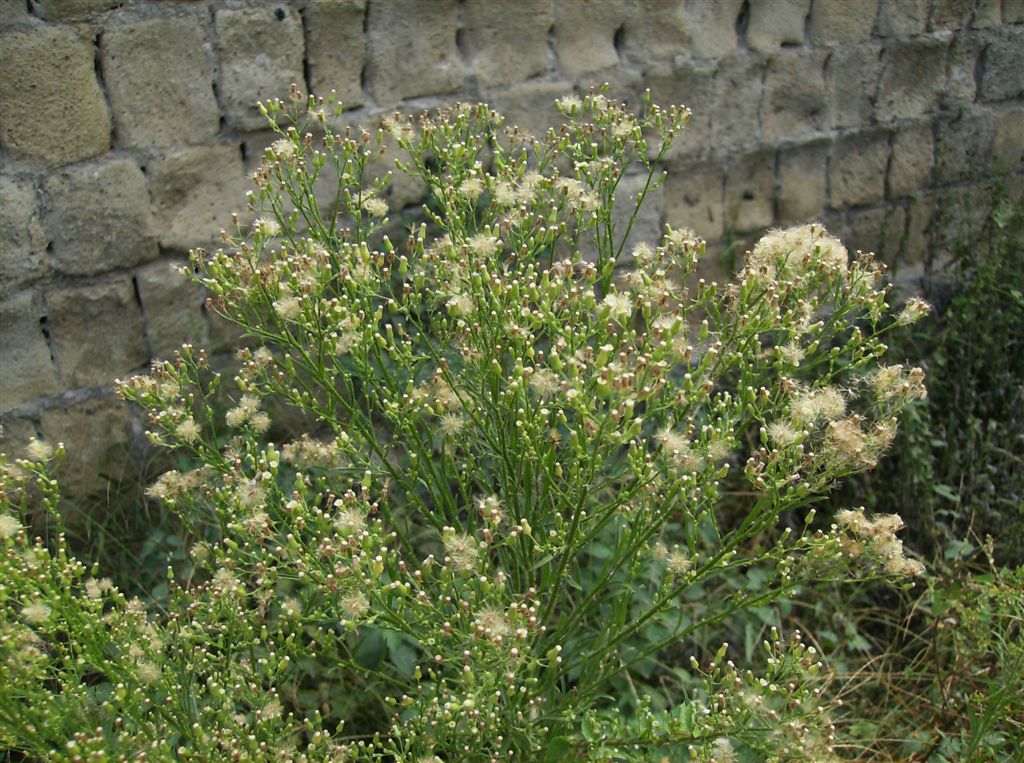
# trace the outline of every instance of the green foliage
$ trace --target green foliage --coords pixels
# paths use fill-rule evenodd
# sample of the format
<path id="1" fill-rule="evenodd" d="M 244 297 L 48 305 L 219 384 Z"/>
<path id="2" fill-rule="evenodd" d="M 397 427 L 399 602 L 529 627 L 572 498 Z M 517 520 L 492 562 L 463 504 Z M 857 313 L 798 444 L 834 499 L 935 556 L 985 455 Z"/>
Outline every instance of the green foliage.
<path id="1" fill-rule="evenodd" d="M 897 339 L 892 352 L 912 358 L 929 370 L 928 398 L 910 407 L 891 455 L 877 471 L 854 480 L 846 493 L 866 494 L 870 505 L 880 511 L 903 511 L 914 547 L 948 559 L 972 554 L 989 534 L 998 539 L 996 554 L 1003 563 L 1024 564 L 1024 390 L 1024 267 L 1024 200 L 1001 199 L 991 211 L 982 236 L 956 244 L 947 268 L 948 280 L 940 281 L 933 298 L 941 307 L 939 314 Z"/>
<path id="2" fill-rule="evenodd" d="M 803 617 L 832 656 L 832 664 L 844 681 L 845 710 L 837 719 L 850 750 L 862 760 L 982 761 L 1018 759 L 1024 744 L 1021 631 L 1024 596 L 1021 564 L 1024 560 L 1024 470 L 1020 455 L 1024 441 L 1024 346 L 1019 327 L 1024 324 L 1024 271 L 1021 266 L 1024 202 L 1001 200 L 992 210 L 983 236 L 957 244 L 947 270 L 950 279 L 933 293 L 940 314 L 893 338 L 893 353 L 912 358 L 929 369 L 929 394 L 908 408 L 891 454 L 874 472 L 854 476 L 837 495 L 857 495 L 878 511 L 899 510 L 908 521 L 908 543 L 930 555 L 936 575 L 918 596 L 872 587 L 808 592 L 809 612 Z"/>
<path id="3" fill-rule="evenodd" d="M 624 250 L 639 208 L 662 178 L 658 166 L 689 114 L 645 104 L 639 115 L 596 93 L 559 102 L 567 123 L 540 142 L 524 139 L 485 106 L 460 106 L 418 120 L 391 117 L 384 128 L 407 155 L 400 167 L 425 182 L 433 199 L 400 247 L 386 235 L 386 180 L 367 173 L 388 135 L 333 131 L 329 104 L 299 96 L 263 107 L 279 139 L 268 150 L 250 199 L 260 218 L 226 237 L 224 250 L 193 253 L 196 275 L 219 312 L 250 338 L 233 379 L 213 369 L 203 351 L 186 345 L 175 360 L 119 384 L 120 393 L 149 412 L 152 442 L 182 453 L 199 468 L 163 473 L 148 493 L 174 514 L 189 545 L 189 564 L 168 568 L 166 606 L 149 608 L 74 560 L 62 535 L 44 544 L 21 526 L 31 491 L 41 490 L 56 511 L 51 452 L 34 442 L 27 459 L 3 465 L 0 655 L 10 677 L 0 685 L 0 745 L 46 759 L 116 758 L 387 761 L 825 759 L 833 753 L 832 704 L 820 650 L 772 630 L 773 608 L 819 580 L 904 579 L 924 572 L 898 541 L 899 517 L 846 510 L 832 528 L 812 529 L 813 509 L 841 478 L 872 468 L 891 443 L 902 409 L 924 393 L 921 370 L 884 365 L 881 335 L 893 325 L 872 257 L 853 257 L 817 224 L 770 233 L 757 244 L 733 284 L 705 283 L 694 275 L 705 244 L 685 230 Z M 274 401 L 291 406 L 315 421 L 314 430 L 284 444 L 270 437 Z M 693 639 L 729 623 L 744 624 L 743 644 L 681 659 Z M 627 170 L 646 181 L 617 227 L 616 192 Z M 725 512 L 724 480 L 732 473 L 750 500 Z M 895 323 L 921 318 L 924 304 L 910 303 Z M 317 195 L 325 180 L 336 191 L 327 205 Z"/>
<path id="4" fill-rule="evenodd" d="M 145 495 L 145 488 L 157 475 L 152 464 L 132 465 L 137 471 L 124 474 L 117 481 L 111 480 L 108 493 L 89 502 L 75 519 L 75 523 L 65 529 L 69 550 L 86 565 L 97 564 L 119 589 L 129 596 L 136 596 L 162 605 L 168 593 L 166 569 L 169 565 L 179 567 L 187 562 L 186 542 L 174 516 L 162 503 Z M 45 521 L 38 529 L 45 538 L 48 534 Z"/>
<path id="5" fill-rule="evenodd" d="M 837 655 L 834 663 L 841 672 L 847 672 L 845 718 L 839 718 L 846 744 L 862 760 L 916 759 L 934 762 L 1012 760 L 1024 743 L 1024 633 L 1024 570 L 995 567 L 990 563 L 985 573 L 964 565 L 943 577 L 930 579 L 926 590 L 917 596 L 903 596 L 864 607 L 851 606 L 848 618 L 870 659 L 865 661 L 850 649 L 845 657 Z"/>

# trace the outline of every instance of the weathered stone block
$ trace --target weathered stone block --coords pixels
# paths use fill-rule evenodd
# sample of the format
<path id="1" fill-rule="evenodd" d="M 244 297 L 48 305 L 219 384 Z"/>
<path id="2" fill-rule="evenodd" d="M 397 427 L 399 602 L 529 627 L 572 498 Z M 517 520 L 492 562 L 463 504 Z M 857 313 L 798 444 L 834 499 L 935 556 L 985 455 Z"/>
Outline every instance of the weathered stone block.
<path id="1" fill-rule="evenodd" d="M 851 211 L 849 218 L 850 233 L 846 244 L 851 251 L 875 252 L 885 263 L 891 263 L 896 260 L 904 244 L 906 229 L 906 212 L 901 206 L 889 205 L 878 208 Z"/>
<path id="2" fill-rule="evenodd" d="M 917 263 L 928 261 L 931 248 L 932 224 L 932 217 L 935 205 L 933 197 L 929 195 L 923 195 L 911 199 L 907 207 L 906 237 L 900 259 L 904 262 Z"/>
<path id="3" fill-rule="evenodd" d="M 23 0 L 0 0 L 0 24 L 7 25 L 11 25 L 29 21 L 30 18 L 27 5 Z"/>
<path id="4" fill-rule="evenodd" d="M 771 3 L 750 3 L 748 25 L 746 31 L 747 44 L 753 49 L 768 54 L 775 53 L 782 47 L 803 45 L 807 18 L 810 11 L 810 0 L 777 0 Z"/>
<path id="5" fill-rule="evenodd" d="M 744 4 L 742 0 L 720 0 L 710 3 L 703 0 L 689 0 L 684 4 L 685 22 L 690 38 L 689 53 L 698 58 L 720 58 L 736 51 L 738 47 L 737 22 Z"/>
<path id="6" fill-rule="evenodd" d="M 1002 28 L 992 39 L 984 54 L 981 81 L 979 91 L 980 98 L 987 101 L 1004 100 L 1014 98 L 1021 98 L 1024 93 L 1024 28 Z"/>
<path id="7" fill-rule="evenodd" d="M 762 93 L 763 64 L 750 56 L 733 56 L 721 60 L 715 76 L 716 103 L 711 119 L 712 147 L 716 151 L 754 144 L 760 142 L 759 110 Z"/>
<path id="8" fill-rule="evenodd" d="M 675 228 L 688 227 L 710 242 L 719 239 L 724 235 L 724 171 L 718 163 L 685 165 L 674 168 L 669 172 L 664 188 L 667 222 Z"/>
<path id="9" fill-rule="evenodd" d="M 0 299 L 41 279 L 46 273 L 45 251 L 47 244 L 40 217 L 35 185 L 30 179 L 0 175 Z"/>
<path id="10" fill-rule="evenodd" d="M 107 489 L 112 479 L 116 480 L 124 468 L 132 438 L 132 421 L 128 404 L 110 397 L 104 397 L 76 405 L 42 411 L 40 418 L 40 426 L 45 439 L 50 442 L 65 442 L 66 455 L 57 470 L 57 477 L 66 498 L 73 500 L 96 496 Z"/>
<path id="11" fill-rule="evenodd" d="M 683 105 L 691 109 L 692 115 L 681 135 L 677 136 L 666 158 L 670 160 L 682 156 L 691 156 L 711 151 L 711 117 L 715 103 L 714 80 L 715 68 L 712 62 L 681 64 L 675 67 L 663 66 L 652 67 L 645 75 L 645 86 L 651 90 L 652 102 L 663 106 L 674 105 Z"/>
<path id="12" fill-rule="evenodd" d="M 961 114 L 949 119 L 940 120 L 937 125 L 936 138 L 936 181 L 940 186 L 983 177 L 987 168 L 989 151 L 995 130 L 995 117 L 985 112 L 972 115 Z"/>
<path id="13" fill-rule="evenodd" d="M 140 268 L 136 273 L 136 284 L 142 308 L 150 354 L 153 359 L 170 359 L 185 342 L 204 347 L 207 334 L 203 308 L 205 298 L 202 289 L 182 275 L 178 269 L 187 263 L 183 261 L 170 261 L 164 260 Z"/>
<path id="14" fill-rule="evenodd" d="M 198 246 L 206 246 L 219 240 L 220 231 L 229 227 L 231 211 L 245 208 L 246 179 L 243 173 L 241 157 L 237 149 L 226 144 L 180 150 L 150 164 L 149 169 L 149 188 L 156 214 L 160 243 L 166 248 L 182 252 Z"/>
<path id="15" fill-rule="evenodd" d="M 554 46 L 559 68 L 563 75 L 572 77 L 613 67 L 619 65 L 619 55 L 616 45 L 616 35 L 623 26 L 627 16 L 626 3 L 622 0 L 608 0 L 599 4 L 586 0 L 563 0 L 554 4 Z"/>
<path id="16" fill-rule="evenodd" d="M 653 61 L 670 61 L 679 56 L 701 58 L 717 58 L 731 54 L 738 49 L 737 21 L 743 4 L 741 0 L 720 0 L 716 2 L 705 2 L 701 0 L 685 0 L 681 2 L 664 2 L 660 0 L 640 0 L 626 21 L 622 38 L 622 50 L 630 61 L 640 64 L 647 64 Z"/>
<path id="17" fill-rule="evenodd" d="M 931 123 L 924 123 L 903 128 L 893 136 L 891 158 L 888 171 L 887 184 L 889 199 L 912 195 L 931 186 L 932 173 L 934 161 L 934 141 Z"/>
<path id="18" fill-rule="evenodd" d="M 771 151 L 761 151 L 734 160 L 727 170 L 724 189 L 725 207 L 725 225 L 727 230 L 742 233 L 754 232 L 772 225 L 774 216 L 775 178 L 775 154 Z"/>
<path id="19" fill-rule="evenodd" d="M 480 85 L 486 88 L 520 82 L 547 72 L 549 68 L 547 35 L 551 24 L 551 3 L 547 0 L 520 0 L 514 3 L 494 3 L 489 0 L 469 0 L 463 4 L 464 43 L 470 65 Z"/>
<path id="20" fill-rule="evenodd" d="M 332 89 L 348 109 L 363 104 L 362 77 L 366 56 L 363 28 L 366 6 L 365 0 L 314 0 L 305 7 L 304 16 L 307 30 L 306 51 L 309 70 L 309 85 L 314 93 L 325 97 Z"/>
<path id="21" fill-rule="evenodd" d="M 458 5 L 456 0 L 393 0 L 387 3 L 371 3 L 368 12 L 368 33 L 370 45 L 370 83 L 378 104 L 384 105 L 419 96 L 453 93 L 464 85 L 468 72 L 460 56 L 456 39 L 458 28 Z"/>
<path id="22" fill-rule="evenodd" d="M 205 39 L 205 12 L 159 17 L 111 26 L 104 31 L 100 44 L 104 77 L 111 103 L 119 143 L 130 148 L 162 147 L 208 141 L 219 132 L 219 111 L 214 92 L 214 71 L 210 48 Z"/>
<path id="23" fill-rule="evenodd" d="M 882 199 L 885 191 L 885 177 L 890 151 L 889 136 L 884 132 L 852 134 L 839 139 L 834 145 L 829 167 L 830 205 L 835 208 L 869 204 Z"/>
<path id="24" fill-rule="evenodd" d="M 688 52 L 692 41 L 684 2 L 661 2 L 657 0 L 639 0 L 626 19 L 618 39 L 621 51 L 630 62 L 647 63 L 658 61 L 669 61 Z"/>
<path id="25" fill-rule="evenodd" d="M 266 125 L 266 121 L 258 112 L 255 102 L 286 97 L 292 84 L 304 85 L 304 44 L 302 24 L 298 11 L 286 4 L 271 4 L 267 3 L 237 8 L 224 8 L 217 11 L 214 20 L 220 64 L 220 99 L 226 116 L 232 125 L 245 129 L 258 129 Z"/>
<path id="26" fill-rule="evenodd" d="M 796 139 L 821 130 L 825 127 L 827 112 L 826 89 L 824 67 L 828 53 L 825 49 L 777 54 L 768 60 L 762 115 L 763 137 L 765 141 L 774 142 L 786 139 Z"/>
<path id="27" fill-rule="evenodd" d="M 809 24 L 810 37 L 813 43 L 827 45 L 865 42 L 869 39 L 878 14 L 879 0 L 815 0 L 812 6 Z"/>
<path id="28" fill-rule="evenodd" d="M 976 99 L 978 61 L 988 43 L 987 34 L 976 32 L 962 32 L 954 37 L 950 46 L 947 61 L 947 82 L 939 102 L 943 109 L 954 110 L 970 108 Z"/>
<path id="29" fill-rule="evenodd" d="M 996 114 L 995 132 L 991 147 L 989 165 L 990 171 L 1001 172 L 1011 172 L 1021 167 L 1024 162 L 1024 106 L 1015 106 Z"/>
<path id="30" fill-rule="evenodd" d="M 933 0 L 928 27 L 929 32 L 956 31 L 967 27 L 972 17 L 972 13 L 977 0 Z"/>
<path id="31" fill-rule="evenodd" d="M 782 225 L 790 225 L 812 221 L 821 218 L 827 196 L 827 169 L 830 146 L 825 141 L 780 152 L 778 169 L 779 175 L 779 188 L 777 204 L 778 222 Z"/>
<path id="32" fill-rule="evenodd" d="M 880 72 L 882 49 L 878 45 L 845 46 L 835 49 L 829 59 L 826 68 L 829 122 L 832 128 L 858 127 L 869 124 L 873 116 Z"/>
<path id="33" fill-rule="evenodd" d="M 52 242 L 51 262 L 57 272 L 73 275 L 91 275 L 120 267 L 136 265 L 156 258 L 158 251 L 144 175 L 133 160 L 117 159 L 97 164 L 79 165 L 51 175 L 43 185 L 46 208 L 45 224 Z"/>
<path id="34" fill-rule="evenodd" d="M 501 91 L 491 99 L 495 109 L 506 117 L 508 125 L 516 125 L 526 132 L 539 138 L 543 136 L 549 128 L 561 124 L 562 118 L 555 105 L 555 100 L 567 93 L 565 85 L 557 82 L 526 82 Z"/>
<path id="35" fill-rule="evenodd" d="M 978 0 L 974 10 L 974 14 L 970 24 L 972 28 L 977 29 L 997 28 L 1001 23 L 1003 0 Z"/>
<path id="36" fill-rule="evenodd" d="M 875 31 L 880 37 L 895 37 L 910 36 L 922 33 L 926 30 L 927 26 L 929 7 L 929 0 L 881 0 L 877 17 Z"/>
<path id="37" fill-rule="evenodd" d="M 914 118 L 936 110 L 946 84 L 946 59 L 948 46 L 946 39 L 926 37 L 889 43 L 882 55 L 883 69 L 876 108 L 876 117 L 883 122 L 899 119 Z"/>
<path id="38" fill-rule="evenodd" d="M 117 6 L 126 4 L 121 0 L 31 0 L 35 15 L 46 20 L 75 20 L 84 19 Z"/>
<path id="39" fill-rule="evenodd" d="M 93 45 L 70 27 L 47 26 L 25 31 L 5 32 L 2 41 L 2 76 L 0 82 L 0 143 L 15 156 L 29 158 L 48 165 L 57 165 L 81 160 L 105 152 L 110 146 L 110 115 L 96 78 Z"/>
<path id="40" fill-rule="evenodd" d="M 49 326 L 52 346 L 62 380 L 67 388 L 108 386 L 116 378 L 146 365 L 149 359 L 144 338 L 144 327 L 132 280 L 127 276 L 99 283 L 55 289 L 47 295 L 50 311 Z"/>
<path id="41" fill-rule="evenodd" d="M 56 370 L 53 364 L 42 321 L 45 317 L 45 310 L 37 296 L 32 291 L 21 291 L 0 304 L 0 411 L 9 409 L 20 404 L 56 394 L 60 391 Z"/>

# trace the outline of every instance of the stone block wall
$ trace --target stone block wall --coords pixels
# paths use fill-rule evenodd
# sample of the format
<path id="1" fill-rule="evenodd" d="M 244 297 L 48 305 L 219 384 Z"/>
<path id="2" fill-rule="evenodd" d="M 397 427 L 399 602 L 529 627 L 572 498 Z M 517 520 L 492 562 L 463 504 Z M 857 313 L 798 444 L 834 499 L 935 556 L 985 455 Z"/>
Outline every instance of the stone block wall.
<path id="1" fill-rule="evenodd" d="M 818 219 L 856 248 L 877 251 L 912 279 L 957 236 L 978 226 L 997 186 L 1019 198 L 1024 174 L 1024 0 L 281 0 L 0 0 L 0 418 L 11 446 L 33 434 L 68 443 L 66 477 L 72 497 L 101 491 L 143 429 L 130 410 L 111 399 L 111 379 L 142 370 L 186 341 L 228 352 L 235 336 L 203 311 L 203 296 L 176 273 L 191 248 L 214 243 L 233 210 L 242 208 L 251 173 L 271 138 L 254 106 L 256 100 L 285 96 L 291 83 L 320 94 L 335 89 L 354 124 L 370 125 L 395 108 L 418 110 L 456 100 L 486 100 L 528 130 L 541 131 L 554 120 L 553 98 L 607 82 L 613 95 L 636 104 L 647 87 L 658 103 L 685 103 L 695 114 L 686 134 L 669 157 L 669 177 L 636 235 L 654 238 L 665 223 L 691 226 L 719 249 L 737 250 L 768 227 Z M 389 200 L 393 208 L 421 202 L 416 184 L 395 182 Z"/>

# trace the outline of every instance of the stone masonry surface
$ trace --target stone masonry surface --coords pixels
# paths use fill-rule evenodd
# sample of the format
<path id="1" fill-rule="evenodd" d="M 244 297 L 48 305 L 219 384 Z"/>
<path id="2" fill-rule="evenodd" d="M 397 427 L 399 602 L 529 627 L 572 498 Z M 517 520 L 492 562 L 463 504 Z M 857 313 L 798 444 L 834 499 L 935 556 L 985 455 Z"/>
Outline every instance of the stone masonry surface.
<path id="1" fill-rule="evenodd" d="M 204 309 L 204 295 L 178 273 L 192 247 L 215 245 L 233 210 L 243 210 L 250 176 L 273 137 L 255 107 L 255 100 L 286 96 L 290 85 L 325 96 L 332 90 L 346 103 L 348 124 L 370 127 L 396 108 L 415 112 L 458 100 L 486 100 L 535 135 L 553 124 L 553 98 L 608 82 L 611 94 L 637 107 L 646 88 L 658 104 L 682 103 L 694 110 L 691 125 L 668 157 L 668 178 L 631 236 L 654 238 L 666 223 L 689 226 L 709 240 L 711 252 L 742 249 L 768 227 L 820 220 L 852 247 L 879 252 L 906 285 L 929 275 L 952 238 L 978 225 L 996 192 L 1020 198 L 1024 180 L 1024 2 L 1017 0 L 231 0 L 0 0 L 0 422 L 10 438 L 3 448 L 14 455 L 28 434 L 69 443 L 63 478 L 73 499 L 104 490 L 103 474 L 117 474 L 144 429 L 135 412 L 112 398 L 112 378 L 140 371 L 188 341 L 229 357 L 239 335 Z M 423 187 L 397 173 L 385 195 L 397 220 L 422 204 Z M 726 270 L 710 262 L 707 272 L 717 278 Z M 623 196 L 637 184 L 627 177 Z"/>

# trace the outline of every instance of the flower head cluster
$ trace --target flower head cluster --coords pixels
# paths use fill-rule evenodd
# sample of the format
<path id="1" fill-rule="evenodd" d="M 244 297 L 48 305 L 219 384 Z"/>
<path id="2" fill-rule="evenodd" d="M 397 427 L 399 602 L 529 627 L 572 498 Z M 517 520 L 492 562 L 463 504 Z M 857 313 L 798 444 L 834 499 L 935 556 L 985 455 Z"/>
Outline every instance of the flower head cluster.
<path id="1" fill-rule="evenodd" d="M 932 311 L 931 305 L 923 299 L 916 297 L 911 297 L 905 303 L 899 314 L 895 317 L 897 325 L 909 325 L 918 322 Z"/>
<path id="2" fill-rule="evenodd" d="M 225 421 L 228 426 L 234 428 L 249 425 L 255 432 L 264 432 L 270 427 L 270 419 L 268 414 L 260 409 L 260 400 L 252 394 L 243 394 L 235 407 L 231 408 L 225 416 Z"/>
<path id="3" fill-rule="evenodd" d="M 748 255 L 746 263 L 746 272 L 769 279 L 800 279 L 817 269 L 840 272 L 844 272 L 848 269 L 849 256 L 846 248 L 819 224 L 814 223 L 783 230 L 771 231 L 762 238 Z"/>
<path id="4" fill-rule="evenodd" d="M 826 386 L 801 393 L 794 397 L 791 407 L 792 420 L 797 424 L 812 425 L 821 421 L 831 422 L 842 416 L 846 409 L 846 402 L 841 392 L 833 386 Z"/>
<path id="5" fill-rule="evenodd" d="M 881 514 L 870 518 L 866 516 L 863 508 L 842 511 L 837 514 L 838 526 L 849 533 L 850 539 L 845 546 L 848 552 L 858 556 L 865 550 L 878 559 L 887 573 L 896 576 L 918 576 L 924 573 L 925 568 L 919 561 L 906 557 L 902 541 L 896 537 L 896 533 L 905 526 L 900 515 L 890 514 Z"/>

